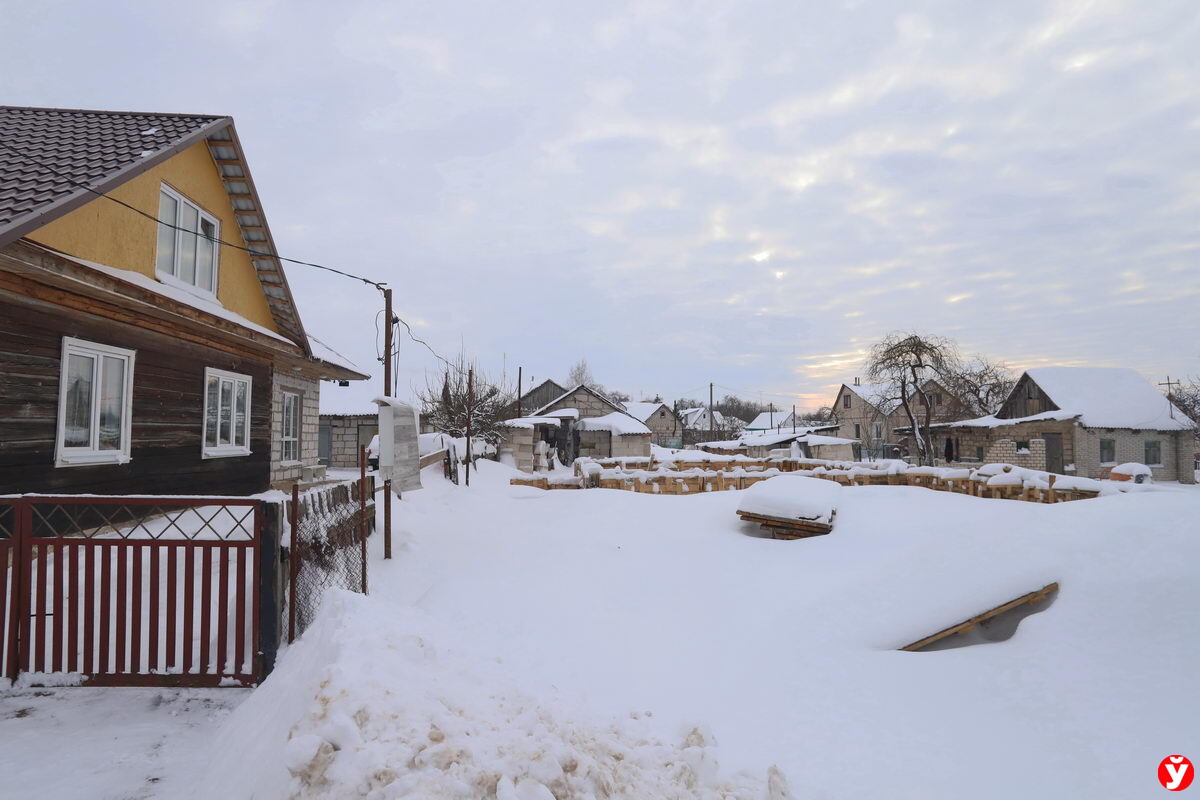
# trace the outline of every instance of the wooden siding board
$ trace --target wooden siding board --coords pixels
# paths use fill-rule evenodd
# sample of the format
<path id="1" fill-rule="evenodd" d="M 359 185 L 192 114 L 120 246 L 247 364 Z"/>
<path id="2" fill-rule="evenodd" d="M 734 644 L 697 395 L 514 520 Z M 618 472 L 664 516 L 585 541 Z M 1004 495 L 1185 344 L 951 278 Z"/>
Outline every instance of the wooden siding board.
<path id="1" fill-rule="evenodd" d="M 266 489 L 269 481 L 271 369 L 269 362 L 239 356 L 136 327 L 66 310 L 51 312 L 0 297 L 0 370 L 6 377 L 0 384 L 0 492 L 187 493 L 248 494 Z M 54 465 L 59 385 L 59 359 L 64 335 L 135 350 L 131 459 L 130 463 L 58 468 Z M 203 376 L 205 367 L 214 367 L 251 375 L 251 455 L 205 460 L 201 455 L 203 403 Z"/>

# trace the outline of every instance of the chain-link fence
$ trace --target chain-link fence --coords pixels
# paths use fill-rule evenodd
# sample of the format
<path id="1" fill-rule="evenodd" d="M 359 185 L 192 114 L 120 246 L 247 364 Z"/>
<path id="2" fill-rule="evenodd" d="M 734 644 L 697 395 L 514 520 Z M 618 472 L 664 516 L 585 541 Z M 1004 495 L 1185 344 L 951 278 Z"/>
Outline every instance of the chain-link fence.
<path id="1" fill-rule="evenodd" d="M 290 641 L 303 633 L 314 619 L 325 591 L 330 588 L 340 588 L 362 593 L 367 592 L 367 556 L 366 539 L 374 529 L 374 482 L 368 479 L 365 493 L 359 481 L 313 491 L 294 497 L 290 516 L 294 521 L 289 558 L 288 629 Z"/>

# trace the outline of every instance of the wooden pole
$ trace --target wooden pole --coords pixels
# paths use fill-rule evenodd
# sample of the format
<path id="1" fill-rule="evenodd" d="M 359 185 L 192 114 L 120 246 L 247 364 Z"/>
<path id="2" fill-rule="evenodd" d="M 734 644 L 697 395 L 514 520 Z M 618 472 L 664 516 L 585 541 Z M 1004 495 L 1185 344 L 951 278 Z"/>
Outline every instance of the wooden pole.
<path id="1" fill-rule="evenodd" d="M 392 355 L 393 349 L 393 321 L 392 298 L 392 289 L 387 288 L 383 290 L 385 303 L 384 357 L 384 395 L 389 397 L 393 395 Z"/>
<path id="2" fill-rule="evenodd" d="M 715 414 L 713 410 L 713 383 L 710 381 L 710 399 L 709 408 L 710 430 L 710 440 L 715 439 Z"/>
<path id="3" fill-rule="evenodd" d="M 471 454 L 472 446 L 472 426 L 473 386 L 473 368 L 469 368 L 468 375 L 467 398 L 466 444 L 466 470 L 465 485 L 469 487 L 470 483 Z"/>
<path id="4" fill-rule="evenodd" d="M 516 411 L 516 415 L 518 418 L 522 416 L 522 407 L 521 403 L 522 389 L 522 372 L 523 368 L 519 366 L 518 371 L 518 383 L 517 390 Z"/>
<path id="5" fill-rule="evenodd" d="M 392 559 L 392 553 L 391 520 L 392 515 L 391 510 L 391 503 L 392 483 L 390 478 L 384 481 L 384 559 Z"/>
<path id="6" fill-rule="evenodd" d="M 289 512 L 290 534 L 289 565 L 288 622 L 288 643 L 294 642 L 296 634 L 297 614 L 296 602 L 297 590 L 297 579 L 299 567 L 299 555 L 297 535 L 297 528 L 299 517 L 299 492 L 298 483 L 293 483 Z"/>
<path id="7" fill-rule="evenodd" d="M 796 433 L 796 407 L 793 403 L 792 409 L 793 429 L 793 433 Z"/>
<path id="8" fill-rule="evenodd" d="M 367 595 L 367 540 L 369 532 L 369 523 L 366 510 L 368 493 L 367 482 L 367 455 L 365 446 L 360 446 L 360 480 L 359 485 L 361 525 L 360 545 L 361 557 L 361 579 L 362 593 Z"/>

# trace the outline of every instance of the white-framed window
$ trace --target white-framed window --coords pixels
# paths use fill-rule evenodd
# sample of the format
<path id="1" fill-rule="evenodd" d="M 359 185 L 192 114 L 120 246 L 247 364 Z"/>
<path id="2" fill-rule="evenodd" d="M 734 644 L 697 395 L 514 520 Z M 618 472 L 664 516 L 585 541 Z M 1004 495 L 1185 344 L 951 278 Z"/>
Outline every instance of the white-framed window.
<path id="1" fill-rule="evenodd" d="M 843 406 L 846 410 L 851 408 L 851 397 L 849 393 L 843 395 Z"/>
<path id="2" fill-rule="evenodd" d="M 1115 439 L 1105 439 L 1103 438 L 1099 440 L 1100 465 L 1105 466 L 1116 464 L 1115 445 Z"/>
<path id="3" fill-rule="evenodd" d="M 883 439 L 882 432 L 882 422 L 873 422 L 872 425 L 872 429 L 873 439 L 876 441 L 880 441 Z"/>
<path id="4" fill-rule="evenodd" d="M 299 440 L 301 409 L 301 398 L 299 394 L 285 391 L 282 395 L 281 457 L 281 462 L 298 462 L 300 458 Z"/>
<path id="5" fill-rule="evenodd" d="M 56 449 L 56 466 L 65 466 L 114 463 L 125 463 L 130 461 L 132 388 L 135 351 L 68 337 L 63 337 Z"/>
<path id="6" fill-rule="evenodd" d="M 1144 463 L 1148 466 L 1163 466 L 1161 452 L 1161 442 L 1157 440 L 1150 440 L 1145 442 L 1144 449 Z"/>
<path id="7" fill-rule="evenodd" d="M 250 411 L 252 380 L 249 376 L 213 368 L 206 368 L 204 378 L 204 403 L 202 456 L 206 458 L 245 455 L 250 454 Z"/>
<path id="8" fill-rule="evenodd" d="M 156 272 L 160 280 L 215 296 L 218 276 L 219 248 L 217 242 L 220 232 L 219 221 L 179 194 L 163 184 L 160 188 L 156 259 Z"/>

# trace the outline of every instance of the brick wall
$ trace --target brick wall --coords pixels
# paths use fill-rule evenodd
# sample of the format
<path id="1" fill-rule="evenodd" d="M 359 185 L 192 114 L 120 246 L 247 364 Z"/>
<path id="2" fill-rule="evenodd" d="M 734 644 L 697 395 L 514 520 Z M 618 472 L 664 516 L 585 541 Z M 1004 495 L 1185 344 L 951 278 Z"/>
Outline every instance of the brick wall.
<path id="1" fill-rule="evenodd" d="M 331 451 L 329 464 L 330 468 L 340 468 L 357 469 L 359 465 L 359 448 L 360 444 L 359 425 L 370 425 L 377 431 L 378 427 L 378 416 L 369 414 L 367 415 L 320 415 L 320 422 L 329 426 L 330 434 Z"/>
<path id="2" fill-rule="evenodd" d="M 1161 457 L 1161 465 L 1149 464 L 1155 480 L 1169 481 L 1178 480 L 1185 483 L 1194 483 L 1191 453 L 1192 433 L 1188 431 L 1181 432 L 1145 431 L 1093 428 L 1081 428 L 1076 432 L 1077 474 L 1089 477 L 1098 477 L 1109 467 L 1128 462 L 1146 463 L 1145 447 L 1146 441 L 1158 441 Z M 1103 438 L 1114 440 L 1115 457 L 1112 462 L 1100 463 L 1100 442 Z"/>
<path id="3" fill-rule="evenodd" d="M 301 479 L 303 466 L 314 466 L 318 464 L 319 380 L 300 377 L 276 372 L 273 381 L 271 419 L 271 482 L 293 481 Z M 282 462 L 282 439 L 283 395 L 285 391 L 301 394 L 299 442 L 300 457 L 297 462 Z"/>

